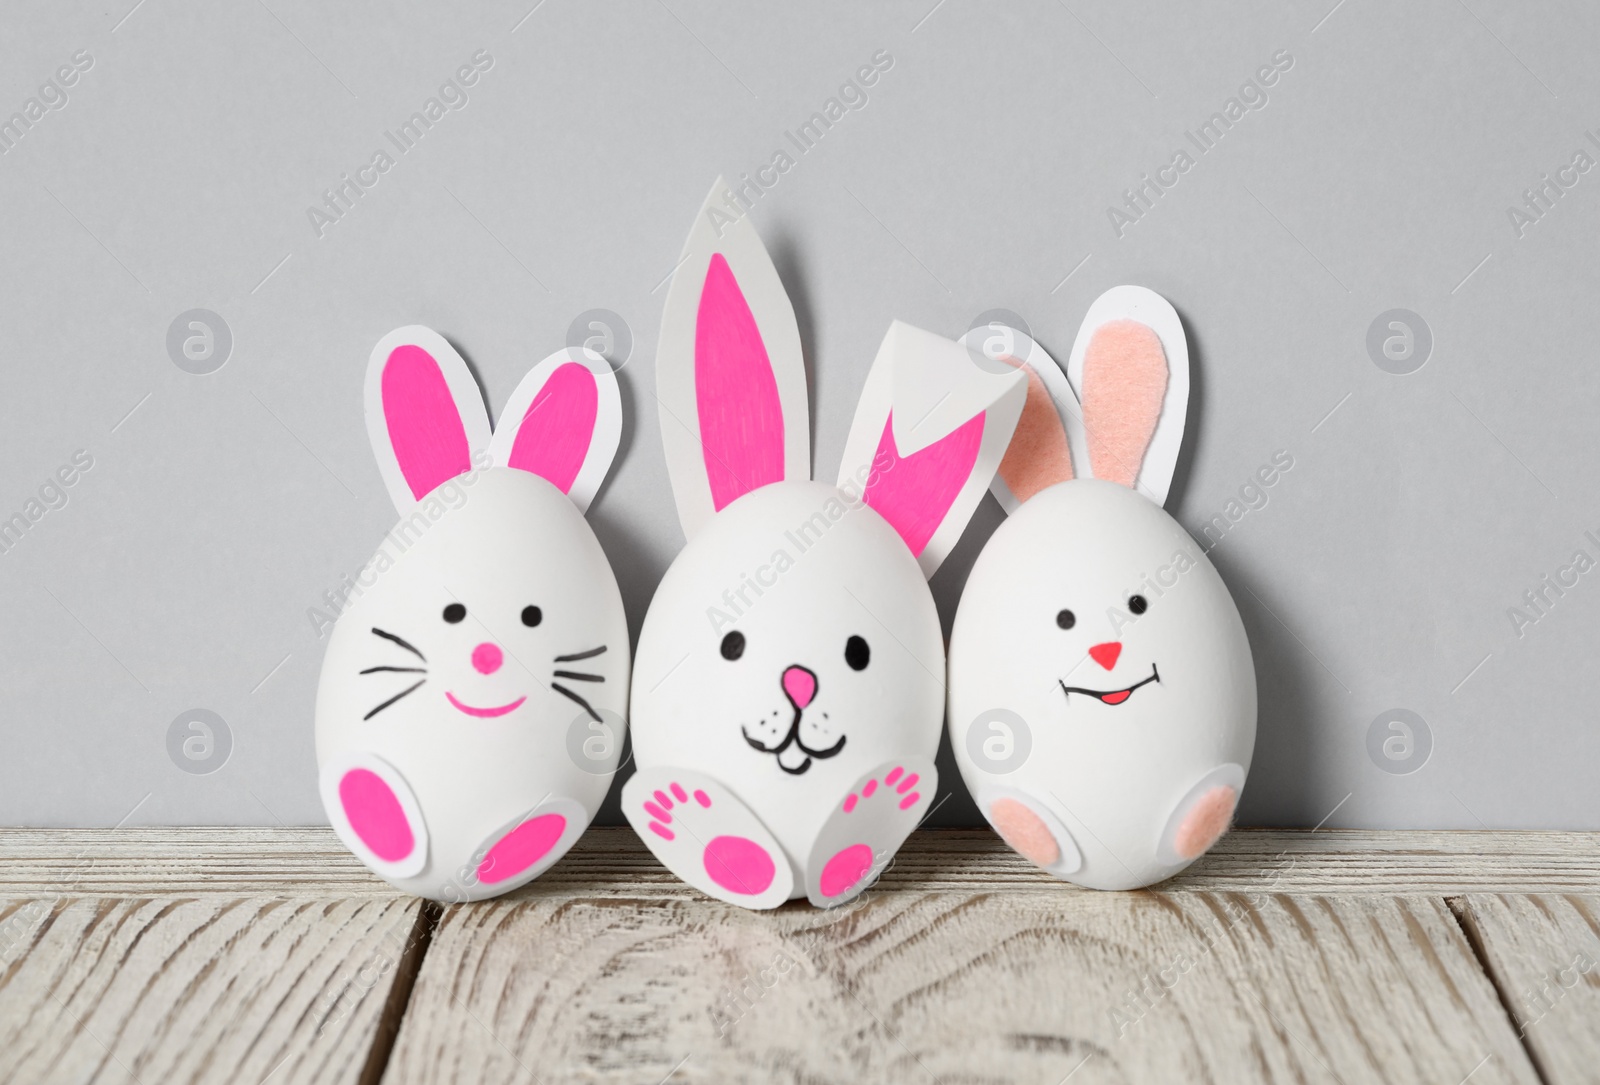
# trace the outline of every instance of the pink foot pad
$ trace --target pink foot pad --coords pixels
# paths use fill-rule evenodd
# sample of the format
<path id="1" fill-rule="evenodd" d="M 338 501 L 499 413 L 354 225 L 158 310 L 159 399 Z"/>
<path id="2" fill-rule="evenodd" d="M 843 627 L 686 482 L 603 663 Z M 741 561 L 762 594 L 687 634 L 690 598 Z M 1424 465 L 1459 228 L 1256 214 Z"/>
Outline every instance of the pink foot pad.
<path id="1" fill-rule="evenodd" d="M 1158 847 L 1158 856 L 1162 862 L 1175 866 L 1192 862 L 1213 846 L 1229 827 L 1244 783 L 1245 771 L 1239 764 L 1227 763 L 1214 768 L 1192 784 L 1168 816 Z"/>
<path id="2" fill-rule="evenodd" d="M 340 800 L 352 828 L 372 853 L 385 862 L 394 863 L 404 860 L 415 848 L 415 839 L 398 799 L 383 779 L 370 770 L 357 768 L 347 772 L 339 783 Z"/>
<path id="3" fill-rule="evenodd" d="M 1180 822 L 1174 837 L 1174 849 L 1182 858 L 1191 860 L 1197 858 L 1211 847 L 1227 829 L 1237 802 L 1237 794 L 1231 786 L 1216 786 L 1203 793 Z"/>
<path id="4" fill-rule="evenodd" d="M 1083 859 L 1075 840 L 1057 816 L 1048 807 L 1022 792 L 1009 789 L 988 789 L 977 795 L 979 805 L 992 826 L 1013 850 L 1044 870 L 1058 877 L 1074 874 L 1082 868 Z"/>
<path id="5" fill-rule="evenodd" d="M 508 822 L 489 835 L 472 854 L 473 879 L 467 879 L 466 892 L 460 899 L 473 900 L 508 892 L 532 880 L 556 863 L 577 840 L 588 825 L 588 812 L 579 802 L 563 797 L 553 797 Z"/>
<path id="6" fill-rule="evenodd" d="M 807 897 L 817 907 L 832 907 L 848 902 L 869 887 L 890 861 L 930 805 L 938 775 L 930 759 L 914 757 L 886 763 L 861 778 L 838 803 L 811 846 L 807 866 Z"/>
<path id="7" fill-rule="evenodd" d="M 495 885 L 521 874 L 544 858 L 560 840 L 566 827 L 567 819 L 560 813 L 548 813 L 525 821 L 500 838 L 489 850 L 477 868 L 477 876 L 484 884 Z"/>
<path id="8" fill-rule="evenodd" d="M 744 896 L 757 896 L 769 888 L 774 880 L 776 867 L 771 855 L 757 843 L 746 838 L 734 836 L 718 836 L 707 843 L 703 856 L 703 862 L 707 875 L 720 886 L 730 892 Z"/>
<path id="9" fill-rule="evenodd" d="M 853 844 L 837 853 L 826 862 L 820 876 L 819 887 L 822 895 L 830 898 L 838 896 L 857 885 L 869 872 L 873 864 L 873 853 L 866 844 Z"/>
<path id="10" fill-rule="evenodd" d="M 623 788 L 623 810 L 636 832 L 659 861 L 678 878 L 714 899 L 753 909 L 772 909 L 790 898 L 794 885 L 792 864 L 766 827 L 730 790 L 708 776 L 689 770 L 655 767 L 639 770 Z"/>
<path id="11" fill-rule="evenodd" d="M 1013 798 L 1001 798 L 992 803 L 989 809 L 989 819 L 996 830 L 1011 848 L 1036 865 L 1048 868 L 1058 863 L 1061 857 L 1060 849 L 1046 824 L 1023 803 Z"/>
<path id="12" fill-rule="evenodd" d="M 426 863 L 428 848 L 427 831 L 418 802 L 397 769 L 369 753 L 354 753 L 331 759 L 321 768 L 319 788 L 326 812 L 342 842 L 370 868 L 387 878 L 408 878 L 420 872 Z"/>

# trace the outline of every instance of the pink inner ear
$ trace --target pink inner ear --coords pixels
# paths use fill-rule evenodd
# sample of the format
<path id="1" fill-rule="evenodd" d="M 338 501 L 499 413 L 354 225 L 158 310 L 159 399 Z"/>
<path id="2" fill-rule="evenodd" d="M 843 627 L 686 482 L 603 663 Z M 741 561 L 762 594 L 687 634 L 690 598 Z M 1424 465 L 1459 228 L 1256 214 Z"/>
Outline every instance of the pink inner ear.
<path id="1" fill-rule="evenodd" d="M 983 443 L 984 416 L 979 414 L 942 439 L 906 457 L 900 457 L 892 434 L 892 412 L 885 425 L 863 500 L 894 526 L 914 555 L 920 556 L 944 519 L 970 475 Z"/>
<path id="2" fill-rule="evenodd" d="M 1093 476 L 1133 487 L 1158 422 L 1168 382 L 1168 364 L 1159 338 L 1150 327 L 1129 319 L 1108 322 L 1095 331 L 1086 350 L 1083 371 L 1085 427 Z"/>
<path id="3" fill-rule="evenodd" d="M 718 252 L 711 257 L 698 309 L 695 360 L 695 384 L 700 438 L 714 507 L 718 511 L 745 493 L 784 478 L 784 422 L 776 379 L 755 319 L 724 256 Z"/>
<path id="4" fill-rule="evenodd" d="M 1070 451 L 1065 431 L 1051 395 L 1036 371 L 1013 358 L 1006 357 L 1001 360 L 1025 369 L 1028 378 L 1026 398 L 1016 429 L 999 466 L 998 473 L 1018 502 L 1026 501 L 1045 488 L 1074 477 Z"/>
<path id="5" fill-rule="evenodd" d="M 470 450 L 459 410 L 437 361 L 419 345 L 407 344 L 395 348 L 388 357 L 381 379 L 381 397 L 390 443 L 399 466 L 414 497 L 420 500 L 442 483 L 470 469 Z"/>
<path id="6" fill-rule="evenodd" d="M 581 363 L 568 362 L 557 367 L 542 386 L 519 423 L 507 465 L 543 477 L 565 493 L 569 493 L 587 455 L 598 412 L 598 389 L 593 373 Z"/>

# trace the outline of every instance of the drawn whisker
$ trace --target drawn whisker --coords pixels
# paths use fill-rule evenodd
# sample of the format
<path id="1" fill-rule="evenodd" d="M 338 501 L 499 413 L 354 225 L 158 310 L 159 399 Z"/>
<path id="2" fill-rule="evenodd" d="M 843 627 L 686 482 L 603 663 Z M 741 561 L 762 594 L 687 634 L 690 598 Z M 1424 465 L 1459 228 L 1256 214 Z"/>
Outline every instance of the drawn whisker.
<path id="1" fill-rule="evenodd" d="M 399 636 L 376 627 L 372 627 L 371 632 L 376 635 L 392 642 L 409 651 L 425 662 L 426 658 L 417 648 Z"/>
<path id="2" fill-rule="evenodd" d="M 595 657 L 607 651 L 607 646 L 602 646 L 581 652 L 555 657 L 554 662 L 560 663 L 578 661 Z"/>
<path id="3" fill-rule="evenodd" d="M 580 705 L 595 722 L 603 722 L 601 717 L 585 698 L 555 682 L 551 682 L 552 689 Z"/>
<path id="4" fill-rule="evenodd" d="M 565 670 L 556 670 L 553 677 L 572 679 L 572 680 L 594 682 L 605 682 L 604 676 Z"/>
<path id="5" fill-rule="evenodd" d="M 418 689 L 425 683 L 425 679 L 418 681 L 413 685 L 378 705 L 364 716 L 363 720 L 369 720 L 378 713 Z"/>
<path id="6" fill-rule="evenodd" d="M 357 672 L 362 675 L 383 672 L 418 673 L 427 673 L 426 668 L 416 667 L 378 666 L 373 666 Z"/>

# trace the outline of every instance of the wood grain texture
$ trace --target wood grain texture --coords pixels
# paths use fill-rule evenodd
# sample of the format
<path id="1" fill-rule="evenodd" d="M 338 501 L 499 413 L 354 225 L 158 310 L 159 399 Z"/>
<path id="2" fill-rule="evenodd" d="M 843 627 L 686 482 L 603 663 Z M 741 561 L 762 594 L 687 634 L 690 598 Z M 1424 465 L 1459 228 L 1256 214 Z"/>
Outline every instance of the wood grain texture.
<path id="1" fill-rule="evenodd" d="M 1318 831 L 1242 830 L 1228 834 L 1214 851 L 1166 887 L 1223 892 L 1308 892 L 1324 894 L 1600 893 L 1600 833 L 1328 830 Z M 65 894 L 121 897 L 156 893 L 237 896 L 271 894 L 390 898 L 395 891 L 362 867 L 326 828 L 267 829 L 242 827 L 93 830 L 0 829 L 0 897 Z M 928 830 L 913 834 L 882 881 L 884 887 L 916 891 L 1038 890 L 1050 893 L 1076 892 L 1021 860 L 988 830 Z M 539 891 L 573 895 L 642 894 L 677 900 L 689 892 L 624 828 L 592 828 L 560 863 L 534 883 Z"/>
<path id="2" fill-rule="evenodd" d="M 248 1082 L 357 1082 L 366 1065 L 402 955 L 416 928 L 420 904 L 411 900 L 168 899 L 50 899 L 0 901 L 0 1080 L 11 1082 Z"/>
<path id="3" fill-rule="evenodd" d="M 618 1082 L 697 1081 L 1074 1082 L 1414 1082 L 1533 1083 L 1539 1080 L 1454 917 L 1441 898 L 1300 897 L 1183 891 L 1131 893 L 912 892 L 877 888 L 858 904 L 830 914 L 795 905 L 760 915 L 700 899 L 532 897 L 447 909 L 422 967 L 385 1082 Z"/>
<path id="4" fill-rule="evenodd" d="M 1600 895 L 1472 895 L 1452 902 L 1478 949 L 1538 1068 L 1551 1085 L 1591 1083 L 1600 1078 Z"/>

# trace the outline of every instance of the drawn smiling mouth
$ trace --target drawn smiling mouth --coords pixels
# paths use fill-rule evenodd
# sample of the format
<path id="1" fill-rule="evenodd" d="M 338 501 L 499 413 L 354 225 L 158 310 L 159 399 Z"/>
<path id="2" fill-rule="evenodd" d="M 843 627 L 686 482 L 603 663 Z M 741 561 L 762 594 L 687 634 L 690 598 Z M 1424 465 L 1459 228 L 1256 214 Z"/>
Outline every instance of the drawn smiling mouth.
<path id="1" fill-rule="evenodd" d="M 1093 697 L 1108 705 L 1119 705 L 1127 701 L 1136 690 L 1152 682 L 1160 682 L 1160 677 L 1153 662 L 1151 675 L 1130 687 L 1124 689 L 1111 691 L 1101 691 L 1080 687 L 1067 687 L 1063 681 L 1057 680 L 1070 701 L 1070 695 L 1076 693 Z"/>
<path id="2" fill-rule="evenodd" d="M 795 718 L 783 742 L 776 746 L 767 746 L 754 737 L 741 725 L 741 733 L 751 747 L 763 753 L 774 755 L 780 768 L 785 772 L 794 775 L 804 774 L 810 767 L 813 759 L 825 759 L 836 755 L 844 748 L 847 736 L 841 736 L 838 741 L 825 750 L 813 750 L 805 746 L 799 737 L 799 712 Z M 792 746 L 797 750 L 802 759 L 793 767 L 785 761 L 784 755 Z"/>
<path id="3" fill-rule="evenodd" d="M 527 699 L 525 695 L 505 705 L 489 707 L 477 707 L 466 704 L 458 699 L 447 690 L 445 696 L 455 708 L 468 715 L 478 718 L 492 718 L 502 716 L 511 712 L 522 705 Z"/>

